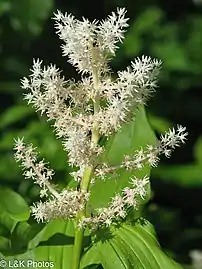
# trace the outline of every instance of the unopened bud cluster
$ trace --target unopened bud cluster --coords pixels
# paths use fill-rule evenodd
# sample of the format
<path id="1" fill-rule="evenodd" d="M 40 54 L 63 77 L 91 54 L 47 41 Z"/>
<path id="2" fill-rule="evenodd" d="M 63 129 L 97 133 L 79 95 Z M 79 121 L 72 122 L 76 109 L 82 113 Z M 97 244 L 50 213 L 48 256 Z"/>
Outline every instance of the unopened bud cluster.
<path id="1" fill-rule="evenodd" d="M 46 114 L 47 118 L 52 124 L 57 137 L 62 139 L 64 150 L 68 152 L 68 160 L 70 165 L 75 167 L 76 171 L 70 174 L 79 183 L 81 187 L 75 190 L 67 189 L 58 192 L 55 187 L 50 181 L 54 173 L 43 161 L 37 162 L 37 155 L 32 145 L 26 146 L 21 138 L 15 141 L 15 159 L 21 163 L 25 178 L 32 178 L 41 188 L 41 197 L 47 197 L 48 201 L 36 203 L 31 209 L 37 221 L 49 221 L 55 218 L 77 218 L 78 212 L 85 212 L 85 208 L 90 196 L 89 187 L 99 177 L 105 179 L 106 175 L 114 174 L 120 167 L 129 170 L 142 169 L 146 163 L 155 167 L 159 161 L 159 156 L 163 154 L 168 158 L 174 148 L 185 142 L 187 134 L 185 128 L 180 126 L 165 133 L 155 145 L 149 145 L 145 148 L 141 148 L 130 155 L 126 155 L 120 164 L 112 167 L 109 163 L 100 163 L 101 157 L 105 150 L 104 146 L 99 145 L 100 137 L 108 137 L 120 130 L 123 124 L 132 120 L 140 106 L 144 105 L 157 86 L 157 79 L 160 67 L 162 62 L 145 56 L 136 59 L 124 70 L 118 72 L 116 78 L 112 77 L 110 68 L 108 64 L 118 47 L 117 43 L 124 39 L 125 28 L 128 27 L 125 8 L 119 8 L 116 13 L 112 13 L 107 19 L 100 22 L 96 21 L 91 22 L 84 18 L 81 22 L 71 15 L 63 14 L 59 11 L 54 17 L 56 31 L 63 43 L 62 48 L 64 56 L 68 56 L 68 60 L 77 70 L 81 75 L 81 80 L 77 82 L 73 80 L 66 80 L 62 73 L 54 64 L 44 67 L 39 59 L 33 61 L 33 66 L 30 77 L 22 79 L 22 88 L 26 90 L 25 99 L 38 111 L 42 114 Z M 90 226 L 95 227 L 102 225 L 108 226 L 115 221 L 126 218 L 128 207 L 138 208 L 138 197 L 145 198 L 147 185 L 149 179 L 146 175 L 143 179 L 131 178 L 131 187 L 124 188 L 121 193 L 112 197 L 108 207 L 95 210 L 96 214 L 92 217 L 85 215 L 81 218 L 78 225 L 82 227 Z"/>

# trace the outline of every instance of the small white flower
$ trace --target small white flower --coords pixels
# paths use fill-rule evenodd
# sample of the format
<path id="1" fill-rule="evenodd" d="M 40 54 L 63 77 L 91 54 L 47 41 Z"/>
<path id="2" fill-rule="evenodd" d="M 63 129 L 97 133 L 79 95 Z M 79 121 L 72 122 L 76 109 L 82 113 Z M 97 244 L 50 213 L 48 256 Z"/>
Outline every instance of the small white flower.
<path id="1" fill-rule="evenodd" d="M 21 152 L 25 147 L 24 142 L 24 138 L 19 139 L 21 138 L 16 138 L 18 139 L 14 139 L 15 145 L 14 146 L 14 150 L 18 151 L 16 152 Z"/>
<path id="2" fill-rule="evenodd" d="M 31 169 L 26 171 L 23 175 L 26 177 L 24 178 L 30 178 L 35 179 L 36 175 L 33 171 L 32 167 Z"/>
<path id="3" fill-rule="evenodd" d="M 149 177 L 145 176 L 143 179 L 139 179 L 136 177 L 131 178 L 131 183 L 134 189 L 136 194 L 139 195 L 140 195 L 141 198 L 144 199 L 146 194 L 146 186 L 149 182 Z"/>

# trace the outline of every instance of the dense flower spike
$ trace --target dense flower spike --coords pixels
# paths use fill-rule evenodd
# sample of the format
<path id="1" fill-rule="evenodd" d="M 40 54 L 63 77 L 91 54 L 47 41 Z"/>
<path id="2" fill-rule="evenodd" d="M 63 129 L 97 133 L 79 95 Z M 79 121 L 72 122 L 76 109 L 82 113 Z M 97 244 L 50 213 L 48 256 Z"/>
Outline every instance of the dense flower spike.
<path id="1" fill-rule="evenodd" d="M 108 18 L 107 20 L 103 20 L 99 25 L 97 21 L 90 22 L 84 18 L 81 22 L 73 17 L 75 16 L 65 14 L 64 16 L 59 10 L 55 15 L 54 20 L 56 21 L 55 26 L 60 39 L 64 41 L 65 44 L 62 47 L 63 55 L 69 57 L 69 62 L 76 67 L 80 72 L 93 74 L 95 68 L 100 75 L 106 71 L 107 65 L 107 59 L 111 54 L 115 54 L 116 47 L 116 43 L 123 40 L 124 28 L 128 27 L 127 21 L 128 19 L 124 17 L 126 12 L 124 8 L 120 8 L 122 9 L 117 9 L 117 14 L 113 12 Z"/>
<path id="2" fill-rule="evenodd" d="M 15 144 L 15 160 L 21 163 L 25 178 L 30 178 L 41 187 L 40 197 L 47 197 L 47 201 L 35 203 L 31 208 L 33 214 L 37 221 L 50 221 L 56 218 L 76 218 L 78 226 L 82 229 L 87 226 L 96 229 L 102 226 L 109 226 L 115 222 L 123 220 L 127 214 L 128 208 L 138 209 L 140 199 L 145 199 L 149 178 L 146 176 L 141 179 L 134 177 L 130 178 L 130 186 L 126 187 L 119 193 L 112 197 L 108 207 L 98 208 L 92 216 L 86 215 L 86 204 L 89 200 L 90 195 L 88 191 L 91 184 L 96 183 L 97 178 L 105 179 L 111 176 L 118 177 L 118 169 L 134 170 L 142 169 L 145 164 L 152 166 L 158 165 L 160 155 L 170 156 L 173 150 L 186 140 L 187 134 L 185 127 L 179 126 L 175 129 L 170 129 L 153 145 L 149 145 L 145 148 L 141 148 L 130 155 L 126 155 L 118 166 L 113 166 L 109 163 L 100 161 L 106 147 L 99 145 L 100 137 L 107 137 L 119 131 L 123 124 L 131 121 L 140 106 L 145 104 L 157 86 L 157 79 L 162 62 L 146 56 L 134 59 L 126 69 L 118 72 L 117 78 L 112 78 L 108 63 L 118 47 L 118 42 L 123 42 L 125 29 L 128 25 L 125 16 L 126 12 L 125 8 L 118 8 L 117 13 L 113 12 L 107 19 L 100 22 L 96 21 L 91 22 L 84 18 L 80 21 L 70 14 L 62 14 L 59 10 L 54 17 L 56 31 L 63 43 L 62 47 L 63 55 L 68 57 L 69 62 L 81 73 L 81 80 L 78 82 L 66 80 L 59 69 L 51 63 L 48 67 L 43 67 L 41 59 L 34 60 L 30 77 L 22 79 L 22 88 L 26 90 L 25 100 L 41 113 L 46 115 L 53 126 L 57 137 L 62 139 L 63 148 L 68 152 L 68 160 L 70 165 L 76 167 L 75 171 L 70 174 L 78 184 L 77 189 L 66 189 L 59 192 L 51 182 L 54 174 L 53 170 L 47 167 L 44 161 L 37 161 L 38 156 L 32 145 L 25 145 L 23 139 L 16 139 Z"/>

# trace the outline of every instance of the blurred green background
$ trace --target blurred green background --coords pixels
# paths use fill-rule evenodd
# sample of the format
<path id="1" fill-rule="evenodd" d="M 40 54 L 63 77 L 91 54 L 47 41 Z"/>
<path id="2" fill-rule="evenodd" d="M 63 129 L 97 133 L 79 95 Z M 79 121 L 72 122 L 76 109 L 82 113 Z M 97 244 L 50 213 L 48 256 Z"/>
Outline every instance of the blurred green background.
<path id="1" fill-rule="evenodd" d="M 58 9 L 64 12 L 72 13 L 79 18 L 83 16 L 92 19 L 102 19 L 117 8 L 117 6 L 126 7 L 130 25 L 123 43 L 117 53 L 117 57 L 110 63 L 114 71 L 124 69 L 134 57 L 144 54 L 161 59 L 163 63 L 158 89 L 146 108 L 149 120 L 157 135 L 178 123 L 188 127 L 189 137 L 187 144 L 176 150 L 171 159 L 161 161 L 161 166 L 152 170 L 152 199 L 145 210 L 144 215 L 155 225 L 160 243 L 166 252 L 178 261 L 187 265 L 191 264 L 190 251 L 202 249 L 202 107 L 202 0 L 169 1 L 151 0 L 106 0 L 93 2 L 77 0 L 72 1 L 58 0 L 0 0 L 0 114 L 0 186 L 7 186 L 16 191 L 30 204 L 38 198 L 38 188 L 30 181 L 24 180 L 20 170 L 13 159 L 13 137 L 22 136 L 39 147 L 41 156 L 49 160 L 51 165 L 57 172 L 56 182 L 66 186 L 68 182 L 70 169 L 66 161 L 66 154 L 62 150 L 60 141 L 56 141 L 50 125 L 23 101 L 20 80 L 23 76 L 27 76 L 31 67 L 33 57 L 43 59 L 45 64 L 54 63 L 63 70 L 67 79 L 72 77 L 79 78 L 77 74 L 61 55 L 60 42 L 54 31 L 52 17 L 53 12 Z M 4 228 L 0 223 L 0 233 L 5 233 Z"/>

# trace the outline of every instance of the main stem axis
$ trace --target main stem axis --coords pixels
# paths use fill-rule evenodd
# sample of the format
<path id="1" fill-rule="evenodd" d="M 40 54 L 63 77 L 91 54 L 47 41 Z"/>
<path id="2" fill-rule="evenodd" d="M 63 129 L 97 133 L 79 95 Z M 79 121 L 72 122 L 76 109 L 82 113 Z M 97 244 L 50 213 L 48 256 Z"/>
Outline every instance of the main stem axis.
<path id="1" fill-rule="evenodd" d="M 84 234 L 84 229 L 80 227 L 78 227 L 78 225 L 82 218 L 85 217 L 86 209 L 85 207 L 84 210 L 79 212 L 77 216 L 75 231 L 74 253 L 73 258 L 73 265 L 72 269 L 79 269 L 80 265 L 80 259 L 82 251 L 82 247 Z M 83 178 L 80 185 L 80 190 L 83 191 L 88 191 L 90 183 L 93 173 L 93 167 L 87 167 L 84 172 Z M 93 127 L 91 139 L 92 143 L 97 144 L 98 144 L 99 138 L 99 134 L 98 129 L 96 125 L 93 126 Z M 97 103 L 94 105 L 97 110 L 98 103 L 97 105 Z"/>

